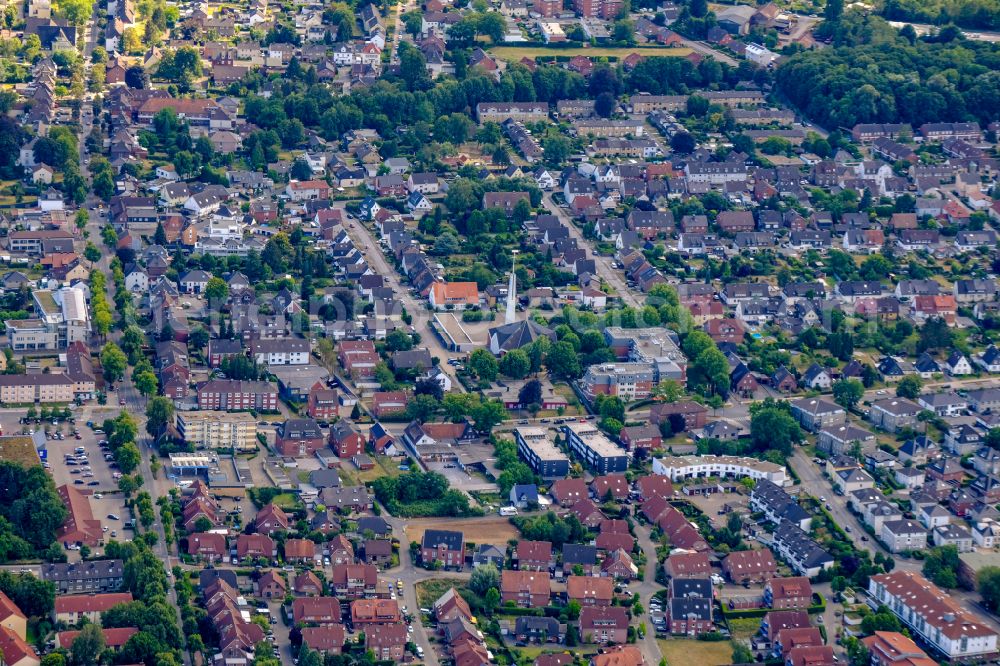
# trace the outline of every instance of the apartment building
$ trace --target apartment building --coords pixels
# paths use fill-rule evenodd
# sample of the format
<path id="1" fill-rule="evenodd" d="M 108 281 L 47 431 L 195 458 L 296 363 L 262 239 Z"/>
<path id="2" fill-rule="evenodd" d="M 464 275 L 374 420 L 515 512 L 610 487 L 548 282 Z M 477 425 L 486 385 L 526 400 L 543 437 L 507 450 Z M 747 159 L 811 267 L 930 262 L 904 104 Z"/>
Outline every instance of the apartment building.
<path id="1" fill-rule="evenodd" d="M 242 452 L 256 451 L 258 447 L 256 422 L 252 415 L 247 412 L 234 412 L 220 413 L 216 411 L 196 410 L 198 411 L 177 411 L 176 416 L 176 427 L 183 439 L 197 449 L 217 449 L 224 448 Z"/>
<path id="2" fill-rule="evenodd" d="M 225 380 L 215 379 L 202 384 L 198 389 L 197 396 L 198 408 L 204 410 L 215 410 L 232 411 L 241 410 L 274 411 L 278 409 L 278 391 L 274 384 L 269 382 L 255 381 Z"/>
<path id="3" fill-rule="evenodd" d="M 570 448 L 574 452 L 597 474 L 606 474 L 614 472 L 623 472 L 627 469 L 629 461 L 629 453 L 613 443 L 600 431 L 592 424 L 588 422 L 573 422 L 563 425 L 564 436 Z"/>
<path id="4" fill-rule="evenodd" d="M 43 564 L 41 568 L 41 578 L 54 584 L 57 594 L 103 593 L 120 590 L 123 582 L 124 565 L 122 560 L 101 560 L 77 563 L 57 563 Z"/>
<path id="5" fill-rule="evenodd" d="M 951 661 L 977 659 L 997 654 L 997 633 L 987 625 L 966 611 L 963 606 L 942 590 L 918 573 L 905 571 L 897 571 L 891 573 L 872 576 L 869 583 L 870 606 L 886 605 L 908 627 L 924 641 Z"/>
<path id="6" fill-rule="evenodd" d="M 6 322 L 9 344 L 12 350 L 19 351 L 54 350 L 65 349 L 71 344 L 78 341 L 87 344 L 91 330 L 90 317 L 84 290 L 76 287 L 64 287 L 57 290 L 36 290 L 32 292 L 33 308 L 35 317 L 23 320 L 11 320 Z"/>
<path id="7" fill-rule="evenodd" d="M 18 405 L 40 403 L 68 403 L 73 401 L 75 397 L 75 384 L 68 376 L 61 374 L 28 374 L 24 375 L 0 375 L 0 403 L 11 405 Z"/>
<path id="8" fill-rule="evenodd" d="M 569 458 L 555 444 L 550 438 L 547 431 L 543 428 L 522 426 L 514 429 L 514 434 L 520 456 L 534 471 L 545 479 L 558 479 L 565 478 L 569 472 Z"/>
<path id="9" fill-rule="evenodd" d="M 751 458 L 732 456 L 671 456 L 653 460 L 653 473 L 664 476 L 675 482 L 688 479 L 713 477 L 722 478 L 740 478 L 749 477 L 757 481 L 766 480 L 781 487 L 788 481 L 784 466 Z"/>

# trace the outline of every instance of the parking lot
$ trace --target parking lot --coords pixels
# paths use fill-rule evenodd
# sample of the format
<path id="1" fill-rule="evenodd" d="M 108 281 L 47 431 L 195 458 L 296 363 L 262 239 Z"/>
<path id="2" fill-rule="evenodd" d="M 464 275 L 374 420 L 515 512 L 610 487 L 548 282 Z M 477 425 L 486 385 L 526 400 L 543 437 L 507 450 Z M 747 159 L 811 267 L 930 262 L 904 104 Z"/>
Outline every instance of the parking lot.
<path id="1" fill-rule="evenodd" d="M 123 495 L 118 491 L 118 482 L 114 476 L 117 470 L 111 466 L 114 462 L 106 460 L 99 444 L 104 437 L 85 425 L 93 411 L 89 407 L 74 411 L 75 424 L 50 419 L 43 423 L 20 423 L 24 410 L 0 410 L 0 425 L 5 433 L 12 434 L 42 430 L 47 433 L 44 462 L 57 487 L 68 484 L 85 493 L 90 493 L 93 515 L 107 527 L 106 539 L 116 538 L 120 540 L 131 537 L 131 532 L 124 529 L 125 522 L 131 516 L 125 511 Z M 95 418 L 101 421 L 114 413 L 109 407 Z M 81 447 L 86 455 L 86 460 L 75 453 Z M 107 515 L 117 515 L 119 520 L 109 519 Z M 79 433 L 79 440 L 73 434 L 75 428 Z"/>

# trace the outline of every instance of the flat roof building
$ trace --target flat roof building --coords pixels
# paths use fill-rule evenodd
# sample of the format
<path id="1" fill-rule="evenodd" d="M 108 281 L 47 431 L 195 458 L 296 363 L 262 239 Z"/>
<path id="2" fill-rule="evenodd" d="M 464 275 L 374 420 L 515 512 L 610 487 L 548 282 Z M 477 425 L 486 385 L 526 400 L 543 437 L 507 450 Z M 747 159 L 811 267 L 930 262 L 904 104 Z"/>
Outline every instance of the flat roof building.
<path id="1" fill-rule="evenodd" d="M 588 422 L 572 422 L 564 425 L 564 434 L 571 450 L 576 453 L 596 474 L 605 474 L 613 472 L 623 472 L 627 469 L 629 462 L 629 453 L 612 442 L 599 430 L 592 424 Z"/>
<path id="2" fill-rule="evenodd" d="M 565 478 L 569 471 L 569 459 L 563 451 L 559 449 L 549 437 L 546 429 L 534 427 L 519 427 L 514 430 L 514 434 L 519 454 L 536 473 L 546 479 L 554 479 Z"/>

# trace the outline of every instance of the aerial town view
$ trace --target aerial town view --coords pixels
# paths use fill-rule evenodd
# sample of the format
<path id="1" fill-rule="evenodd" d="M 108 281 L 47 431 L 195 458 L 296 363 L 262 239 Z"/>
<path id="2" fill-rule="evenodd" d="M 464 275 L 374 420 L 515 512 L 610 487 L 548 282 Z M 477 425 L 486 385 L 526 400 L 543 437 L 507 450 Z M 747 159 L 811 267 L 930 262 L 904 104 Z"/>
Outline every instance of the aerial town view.
<path id="1" fill-rule="evenodd" d="M 22 0 L 2 3 L 0 35 L 0 666 L 917 666 L 1000 662 L 1000 0 Z"/>

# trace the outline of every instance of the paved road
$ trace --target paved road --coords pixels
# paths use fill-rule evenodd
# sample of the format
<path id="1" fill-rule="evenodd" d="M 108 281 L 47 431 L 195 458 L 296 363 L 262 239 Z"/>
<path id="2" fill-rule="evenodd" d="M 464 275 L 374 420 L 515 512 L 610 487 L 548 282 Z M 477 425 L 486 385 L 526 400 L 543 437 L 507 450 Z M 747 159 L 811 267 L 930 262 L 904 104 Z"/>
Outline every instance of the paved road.
<path id="1" fill-rule="evenodd" d="M 732 57 L 713 48 L 705 42 L 682 38 L 683 42 L 682 46 L 689 48 L 702 55 L 712 57 L 718 61 L 735 67 L 739 67 L 739 61 Z"/>
<path id="2" fill-rule="evenodd" d="M 656 583 L 656 573 L 659 565 L 656 547 L 651 539 L 650 527 L 636 523 L 635 532 L 639 545 L 646 557 L 646 563 L 643 580 L 635 583 L 631 586 L 632 590 L 640 595 L 641 603 L 644 609 L 644 616 L 642 620 L 646 625 L 646 632 L 644 638 L 637 641 L 638 646 L 642 652 L 646 663 L 650 666 L 660 663 L 663 657 L 655 637 L 655 629 L 648 616 L 651 599 L 655 593 L 662 590 L 661 586 Z"/>
<path id="3" fill-rule="evenodd" d="M 856 548 L 882 553 L 888 556 L 889 552 L 869 536 L 867 542 L 861 541 L 861 536 L 866 534 L 864 527 L 860 520 L 848 510 L 846 497 L 835 494 L 829 481 L 823 477 L 821 470 L 806 454 L 801 448 L 797 448 L 792 457 L 787 460 L 789 464 L 802 481 L 801 487 L 810 494 L 818 498 L 825 497 L 830 507 L 829 512 L 839 526 L 845 529 L 849 527 L 851 532 L 847 535 Z"/>
<path id="4" fill-rule="evenodd" d="M 576 238 L 580 247 L 590 248 L 592 253 L 598 275 L 611 286 L 624 303 L 636 308 L 641 308 L 642 304 L 633 291 L 629 289 L 621 273 L 612 266 L 610 258 L 593 254 L 593 246 L 590 240 L 585 239 L 581 231 L 575 224 L 565 210 L 557 205 L 552 198 L 552 192 L 545 192 L 542 198 L 542 203 L 549 213 L 556 216 L 567 229 L 572 237 Z"/>
<path id="5" fill-rule="evenodd" d="M 393 584 L 397 580 L 403 581 L 403 593 L 400 599 L 414 617 L 412 625 L 414 629 L 411 640 L 424 650 L 423 662 L 429 666 L 439 666 L 440 662 L 432 644 L 427 637 L 433 632 L 424 627 L 416 595 L 416 582 L 436 577 L 466 578 L 472 574 L 468 572 L 429 572 L 420 568 L 411 556 L 409 546 L 405 541 L 406 520 L 392 516 L 383 511 L 383 515 L 392 527 L 393 533 L 402 539 L 399 554 L 400 566 L 389 570 L 385 574 Z"/>
<path id="6" fill-rule="evenodd" d="M 895 570 L 921 572 L 922 562 L 917 560 L 904 558 L 890 553 L 875 539 L 868 536 L 868 541 L 861 542 L 861 536 L 866 534 L 861 521 L 847 509 L 847 498 L 835 494 L 829 481 L 823 477 L 818 467 L 801 449 L 797 449 L 788 462 L 801 479 L 803 489 L 816 497 L 825 496 L 830 507 L 829 511 L 838 525 L 842 527 L 850 526 L 852 531 L 848 536 L 856 548 L 867 551 L 873 554 L 877 552 L 893 556 L 896 563 Z M 980 605 L 980 597 L 978 593 L 955 589 L 948 593 L 973 615 L 983 620 L 995 629 L 1000 630 L 1000 620 Z"/>
<path id="7" fill-rule="evenodd" d="M 464 393 L 464 388 L 458 380 L 453 367 L 447 364 L 447 359 L 458 358 L 465 355 L 452 352 L 445 347 L 438 336 L 430 327 L 430 314 L 424 303 L 415 299 L 407 286 L 402 284 L 399 273 L 389 263 L 384 256 L 380 246 L 371 230 L 359 221 L 348 222 L 346 230 L 357 247 L 362 250 L 376 272 L 383 276 L 402 301 L 408 313 L 412 314 L 412 325 L 421 338 L 421 344 L 426 346 L 433 356 L 443 361 L 439 366 L 452 380 L 452 390 Z"/>

